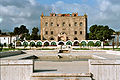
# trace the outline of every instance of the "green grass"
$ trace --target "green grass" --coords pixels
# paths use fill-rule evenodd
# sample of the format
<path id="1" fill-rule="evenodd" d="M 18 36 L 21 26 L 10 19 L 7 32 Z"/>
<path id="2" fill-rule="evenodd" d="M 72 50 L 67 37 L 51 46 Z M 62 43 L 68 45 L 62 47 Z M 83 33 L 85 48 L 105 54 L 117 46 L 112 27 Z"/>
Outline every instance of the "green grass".
<path id="1" fill-rule="evenodd" d="M 40 50 L 54 50 L 54 48 L 40 48 L 42 49 L 37 49 Z"/>
<path id="2" fill-rule="evenodd" d="M 113 50 L 113 48 L 100 48 L 103 50 Z M 115 51 L 120 51 L 120 48 L 114 48 Z"/>
<path id="3" fill-rule="evenodd" d="M 75 50 L 89 50 L 91 49 L 85 48 L 72 48 Z"/>
<path id="4" fill-rule="evenodd" d="M 3 48 L 2 51 L 0 51 L 1 52 L 9 51 L 20 50 L 29 50 L 27 49 L 19 49 L 7 48 Z"/>

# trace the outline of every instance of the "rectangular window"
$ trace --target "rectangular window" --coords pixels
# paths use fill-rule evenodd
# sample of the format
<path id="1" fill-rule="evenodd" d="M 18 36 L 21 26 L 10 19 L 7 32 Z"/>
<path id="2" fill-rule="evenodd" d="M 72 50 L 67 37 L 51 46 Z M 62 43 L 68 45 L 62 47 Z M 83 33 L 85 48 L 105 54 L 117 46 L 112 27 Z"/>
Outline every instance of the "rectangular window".
<path id="1" fill-rule="evenodd" d="M 51 35 L 53 35 L 53 31 L 51 31 Z"/>
<path id="2" fill-rule="evenodd" d="M 46 36 L 48 33 L 48 31 L 45 31 Z"/>
<path id="3" fill-rule="evenodd" d="M 46 21 L 45 26 L 48 26 L 48 22 L 47 23 Z"/>
<path id="4" fill-rule="evenodd" d="M 74 34 L 77 34 L 77 31 L 75 31 Z"/>
<path id="5" fill-rule="evenodd" d="M 80 34 L 82 34 L 82 31 L 80 31 Z"/>

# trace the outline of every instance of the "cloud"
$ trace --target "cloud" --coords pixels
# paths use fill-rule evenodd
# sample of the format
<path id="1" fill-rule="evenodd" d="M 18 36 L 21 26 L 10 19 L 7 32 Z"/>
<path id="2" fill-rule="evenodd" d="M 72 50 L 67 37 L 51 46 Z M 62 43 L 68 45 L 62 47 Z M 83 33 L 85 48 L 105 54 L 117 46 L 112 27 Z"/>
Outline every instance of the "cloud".
<path id="1" fill-rule="evenodd" d="M 66 3 L 62 1 L 58 1 L 52 4 L 46 5 L 48 4 L 41 4 L 37 2 L 35 1 L 37 0 L 0 0 L 0 29 L 8 31 L 13 31 L 14 27 L 18 27 L 22 24 L 26 25 L 31 31 L 32 29 L 32 28 L 36 26 L 40 27 L 40 16 L 43 11 L 44 15 L 50 15 L 48 14 L 52 12 L 59 13 L 67 13 L 78 12 L 80 16 L 81 15 L 85 15 L 83 14 L 86 13 L 88 14 L 88 27 L 89 27 L 94 24 L 107 25 L 111 28 L 116 30 L 120 29 L 119 19 L 120 17 L 120 1 L 116 0 L 96 0 L 96 4 L 95 2 L 93 6 L 84 3 L 88 3 L 90 1 L 88 0 L 87 0 L 83 3 L 85 4 L 77 3 L 73 1 L 73 3 Z M 93 1 L 95 0 L 91 0 Z"/>
<path id="2" fill-rule="evenodd" d="M 32 29 L 32 28 L 36 26 L 40 28 L 40 16 L 42 12 L 46 13 L 47 15 L 47 12 L 52 12 L 50 11 L 51 9 L 48 5 L 46 6 L 47 5 L 42 5 L 38 3 L 34 0 L 5 0 L 7 1 L 3 0 L 0 0 L 0 13 L 1 11 L 0 16 L 0 29 L 4 30 L 5 31 L 13 31 L 14 27 L 18 27 L 23 24 L 27 26 L 27 29 L 28 27 L 31 31 Z M 1 3 L 5 3 L 3 4 L 1 4 Z"/>

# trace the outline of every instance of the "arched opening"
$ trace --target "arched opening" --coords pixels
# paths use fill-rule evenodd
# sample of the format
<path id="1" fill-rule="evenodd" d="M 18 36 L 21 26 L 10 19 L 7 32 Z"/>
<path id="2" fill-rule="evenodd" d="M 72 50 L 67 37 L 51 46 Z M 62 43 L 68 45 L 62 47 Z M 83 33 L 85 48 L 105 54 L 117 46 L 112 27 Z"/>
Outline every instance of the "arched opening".
<path id="1" fill-rule="evenodd" d="M 30 42 L 30 46 L 33 47 L 35 46 L 35 42 Z"/>
<path id="2" fill-rule="evenodd" d="M 72 43 L 73 42 L 69 41 L 65 44 L 68 45 L 72 45 Z"/>
<path id="3" fill-rule="evenodd" d="M 56 46 L 56 42 L 51 42 L 51 46 Z"/>
<path id="4" fill-rule="evenodd" d="M 88 46 L 94 46 L 94 42 L 93 41 L 89 41 L 88 44 Z"/>
<path id="5" fill-rule="evenodd" d="M 59 45 L 64 45 L 64 43 L 63 42 L 59 42 L 58 46 Z"/>
<path id="6" fill-rule="evenodd" d="M 76 38 L 75 36 L 74 40 L 78 40 L 77 36 Z"/>
<path id="7" fill-rule="evenodd" d="M 16 42 L 16 46 L 21 46 L 21 42 Z"/>
<path id="8" fill-rule="evenodd" d="M 52 38 L 51 36 L 50 40 L 54 40 L 53 36 Z"/>
<path id="9" fill-rule="evenodd" d="M 86 42 L 84 41 L 81 42 L 81 43 L 83 47 L 86 46 Z"/>
<path id="10" fill-rule="evenodd" d="M 49 42 L 45 42 L 44 45 L 45 46 L 49 46 Z"/>
<path id="11" fill-rule="evenodd" d="M 79 42 L 77 41 L 75 41 L 74 44 L 74 46 L 79 46 Z"/>
<path id="12" fill-rule="evenodd" d="M 38 41 L 40 42 L 37 42 L 37 46 L 41 47 L 42 46 L 42 42 Z"/>

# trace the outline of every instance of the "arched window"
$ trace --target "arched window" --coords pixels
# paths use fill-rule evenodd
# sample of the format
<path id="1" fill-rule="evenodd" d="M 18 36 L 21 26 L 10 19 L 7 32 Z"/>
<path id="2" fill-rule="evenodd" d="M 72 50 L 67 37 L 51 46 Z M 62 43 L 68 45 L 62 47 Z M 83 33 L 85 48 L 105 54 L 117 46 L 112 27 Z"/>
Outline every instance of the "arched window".
<path id="1" fill-rule="evenodd" d="M 51 22 L 51 26 L 53 26 L 53 22 Z"/>
<path id="2" fill-rule="evenodd" d="M 75 41 L 74 44 L 74 46 L 79 46 L 79 42 L 77 41 Z"/>
<path id="3" fill-rule="evenodd" d="M 49 46 L 49 42 L 45 42 L 44 45 L 45 46 Z"/>
<path id="4" fill-rule="evenodd" d="M 50 40 L 54 40 L 53 36 L 52 38 L 51 36 Z"/>
<path id="5" fill-rule="evenodd" d="M 47 23 L 46 21 L 45 26 L 48 26 L 48 22 Z"/>
<path id="6" fill-rule="evenodd" d="M 63 42 L 59 42 L 58 46 L 59 45 L 64 45 L 64 43 Z"/>
<path id="7" fill-rule="evenodd" d="M 68 25 L 71 26 L 71 24 Z"/>
<path id="8" fill-rule="evenodd" d="M 56 25 L 59 26 L 59 24 Z"/>
<path id="9" fill-rule="evenodd" d="M 64 21 L 62 25 L 63 25 L 64 27 L 65 23 Z"/>
<path id="10" fill-rule="evenodd" d="M 82 26 L 82 22 L 80 22 L 80 26 Z"/>
<path id="11" fill-rule="evenodd" d="M 74 26 L 77 26 L 77 22 L 76 23 L 75 21 Z"/>
<path id="12" fill-rule="evenodd" d="M 76 38 L 75 36 L 74 40 L 78 40 L 77 36 Z"/>

